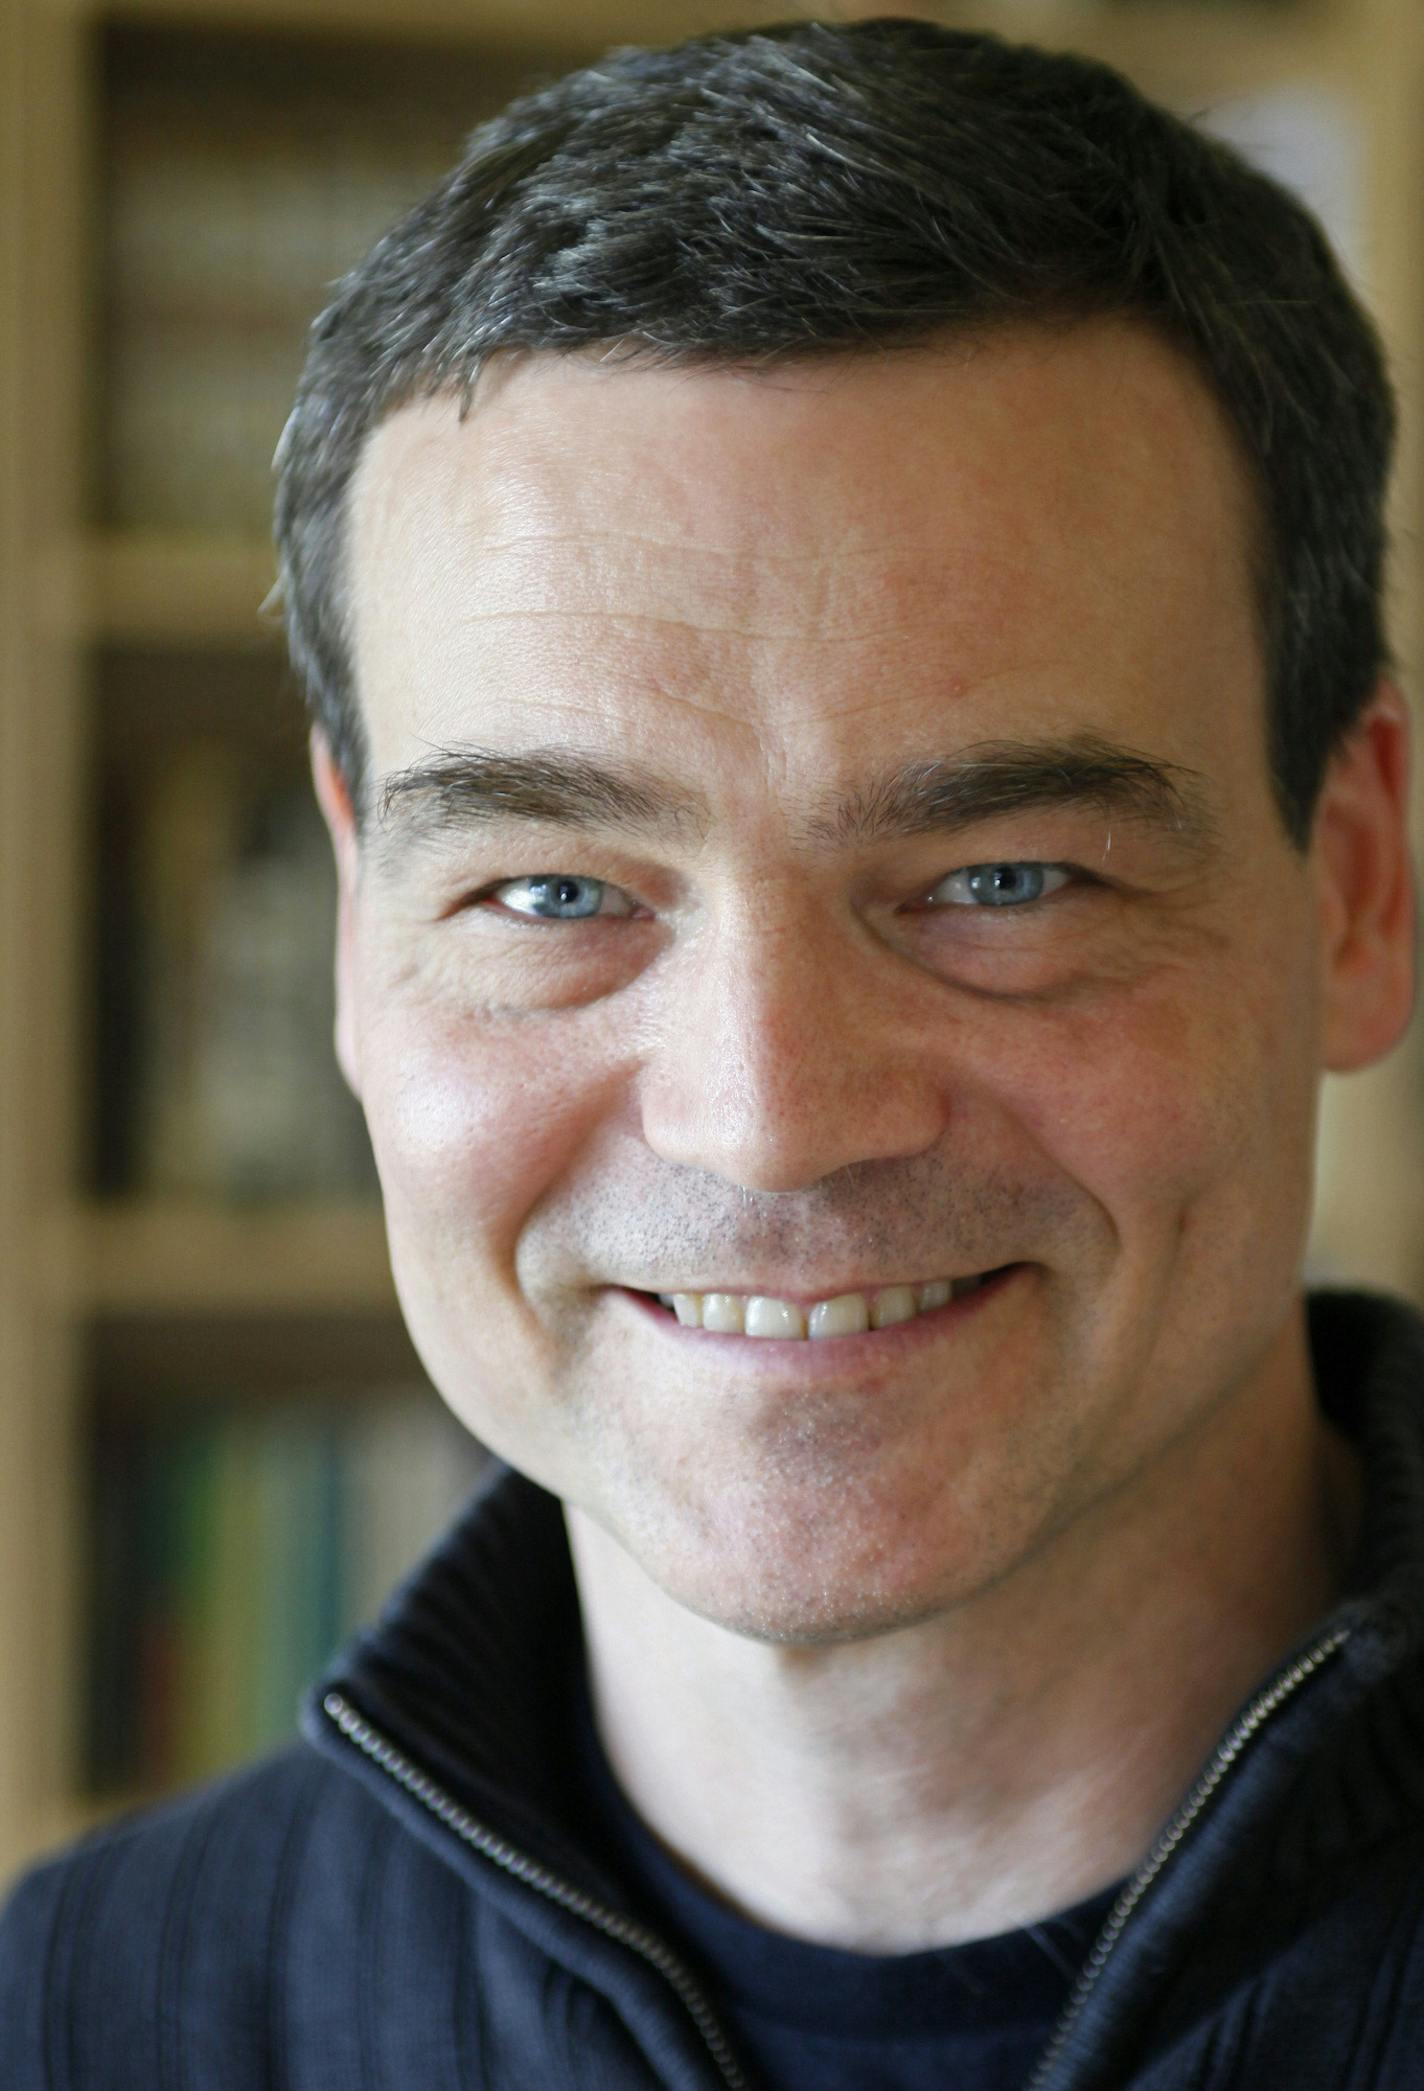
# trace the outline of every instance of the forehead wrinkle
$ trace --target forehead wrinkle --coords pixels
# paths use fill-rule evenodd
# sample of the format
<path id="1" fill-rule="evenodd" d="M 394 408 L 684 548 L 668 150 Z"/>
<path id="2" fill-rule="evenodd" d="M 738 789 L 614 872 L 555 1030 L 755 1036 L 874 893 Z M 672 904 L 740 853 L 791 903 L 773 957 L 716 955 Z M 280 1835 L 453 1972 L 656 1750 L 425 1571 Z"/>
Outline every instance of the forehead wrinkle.
<path id="1" fill-rule="evenodd" d="M 568 530 L 531 530 L 486 537 L 470 531 L 464 541 L 483 556 L 508 552 L 531 551 L 541 555 L 554 547 L 625 547 L 669 553 L 675 556 L 714 559 L 750 569 L 770 565 L 798 567 L 864 561 L 870 551 L 883 555 L 901 546 L 910 551 L 918 550 L 919 540 L 909 532 L 898 538 L 879 532 L 856 541 L 799 552 L 760 542 L 742 546 L 712 543 L 691 537 L 663 536 L 633 529 L 586 529 Z"/>
<path id="2" fill-rule="evenodd" d="M 768 544 L 760 527 L 747 544 L 734 548 L 613 531 L 534 530 L 495 539 L 474 533 L 460 540 L 472 568 L 461 599 L 446 605 L 447 623 L 458 628 L 567 622 L 590 618 L 635 629 L 689 630 L 756 643 L 820 645 L 895 642 L 911 630 L 940 628 L 947 600 L 964 580 L 964 559 L 928 555 L 911 536 L 892 547 L 881 538 L 852 545 L 821 543 L 803 551 Z M 981 545 L 974 580 L 975 598 L 982 602 L 988 586 Z M 996 592 L 1011 601 L 1013 575 L 1003 572 Z"/>
<path id="3" fill-rule="evenodd" d="M 916 628 L 905 619 L 897 619 L 881 625 L 858 625 L 844 632 L 809 631 L 799 627 L 761 629 L 743 622 L 716 624 L 703 617 L 639 610 L 611 605 L 573 608 L 476 608 L 449 620 L 452 629 L 472 629 L 491 624 L 574 624 L 592 622 L 605 625 L 660 628 L 714 638 L 727 638 L 759 644 L 784 645 L 807 648 L 846 649 L 909 637 Z"/>

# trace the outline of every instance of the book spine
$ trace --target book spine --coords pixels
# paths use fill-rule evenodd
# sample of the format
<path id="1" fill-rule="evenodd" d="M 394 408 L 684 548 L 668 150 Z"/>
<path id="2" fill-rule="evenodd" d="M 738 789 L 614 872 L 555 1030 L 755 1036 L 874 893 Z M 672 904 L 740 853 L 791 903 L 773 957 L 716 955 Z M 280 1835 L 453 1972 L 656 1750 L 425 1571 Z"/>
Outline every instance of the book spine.
<path id="1" fill-rule="evenodd" d="M 256 1391 L 185 1414 L 169 1400 L 146 1419 L 106 1423 L 94 1437 L 92 1605 L 88 1777 L 99 1792 L 133 1785 L 152 1792 L 198 1780 L 293 1736 L 299 1697 L 352 1629 L 373 1619 L 422 1554 L 450 1524 L 485 1464 L 483 1451 L 429 1391 L 400 1389 L 334 1400 L 325 1392 L 277 1401 Z"/>

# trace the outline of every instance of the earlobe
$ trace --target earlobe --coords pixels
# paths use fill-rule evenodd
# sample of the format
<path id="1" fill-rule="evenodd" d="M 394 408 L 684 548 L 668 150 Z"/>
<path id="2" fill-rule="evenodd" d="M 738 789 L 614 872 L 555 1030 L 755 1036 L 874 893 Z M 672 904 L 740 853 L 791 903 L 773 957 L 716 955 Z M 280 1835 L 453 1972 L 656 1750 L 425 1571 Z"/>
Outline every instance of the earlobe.
<path id="1" fill-rule="evenodd" d="M 336 1014 L 334 1041 L 337 1060 L 349 1088 L 359 1101 L 361 1094 L 355 1013 L 356 914 L 359 882 L 359 841 L 354 807 L 347 779 L 338 765 L 322 727 L 313 726 L 309 744 L 314 790 L 333 845 L 338 885 L 335 964 Z"/>
<path id="2" fill-rule="evenodd" d="M 1396 1045 L 1410 1021 L 1415 986 L 1415 883 L 1410 841 L 1409 770 L 1410 721 L 1404 698 L 1392 684 L 1384 683 L 1329 764 L 1316 811 L 1311 846 L 1318 882 L 1322 980 L 1322 1060 L 1329 1072 L 1349 1072 L 1372 1064 Z"/>

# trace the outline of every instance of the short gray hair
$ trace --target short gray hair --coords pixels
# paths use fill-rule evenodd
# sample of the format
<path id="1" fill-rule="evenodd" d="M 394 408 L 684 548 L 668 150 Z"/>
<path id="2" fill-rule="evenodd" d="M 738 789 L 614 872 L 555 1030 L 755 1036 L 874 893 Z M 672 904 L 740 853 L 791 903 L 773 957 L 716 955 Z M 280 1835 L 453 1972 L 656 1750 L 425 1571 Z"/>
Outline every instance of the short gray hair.
<path id="1" fill-rule="evenodd" d="M 1269 763 L 1286 831 L 1303 847 L 1327 760 L 1362 709 L 1386 659 L 1381 610 L 1385 494 L 1394 434 L 1394 406 L 1378 340 L 1313 218 L 1286 191 L 1099 64 L 907 20 L 810 23 L 699 38 L 665 50 L 626 49 L 531 93 L 473 132 L 459 165 L 347 275 L 312 329 L 309 354 L 279 455 L 276 530 L 291 655 L 361 813 L 368 760 L 351 660 L 344 551 L 349 485 L 368 434 L 412 398 L 451 392 L 468 403 L 480 369 L 501 350 L 573 352 L 599 346 L 618 356 L 669 363 L 758 363 L 920 341 L 939 332 L 1112 314 L 1141 319 L 1184 350 L 1224 409 L 1255 487 L 1260 523 L 1259 586 L 1269 679 Z"/>

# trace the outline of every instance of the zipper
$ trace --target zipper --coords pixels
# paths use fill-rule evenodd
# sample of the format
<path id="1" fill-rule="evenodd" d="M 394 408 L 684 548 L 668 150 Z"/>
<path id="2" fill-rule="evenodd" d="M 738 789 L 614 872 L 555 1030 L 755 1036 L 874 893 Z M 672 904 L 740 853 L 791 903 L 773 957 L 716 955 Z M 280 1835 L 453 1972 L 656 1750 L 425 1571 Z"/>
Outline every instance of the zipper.
<path id="1" fill-rule="evenodd" d="M 692 1974 L 656 1934 L 603 1905 L 514 1848 L 471 1815 L 372 1726 L 342 1695 L 332 1690 L 322 1698 L 323 1710 L 347 1739 L 466 1844 L 495 1865 L 645 1960 L 667 1981 L 690 2016 L 729 2091 L 752 2091 L 728 2044 L 711 2007 Z"/>
<path id="2" fill-rule="evenodd" d="M 670 1985 L 695 2025 L 729 2091 L 752 2091 L 694 1977 L 656 1934 L 603 1905 L 515 1849 L 472 1816 L 358 1713 L 341 1694 L 329 1691 L 321 1701 L 326 1714 L 347 1739 L 466 1844 L 501 1869 L 645 1960 Z M 1353 1629 L 1341 1624 L 1294 1661 L 1250 1703 L 1221 1744 L 1174 1819 L 1162 1833 L 1140 1870 L 1122 1891 L 1092 1949 L 1052 2037 L 1024 2091 L 1045 2091 L 1066 2043 L 1142 1899 L 1190 1835 L 1197 1821 L 1253 1739 L 1291 1697 L 1340 1650 Z"/>
<path id="3" fill-rule="evenodd" d="M 1342 1623 L 1281 1671 L 1250 1703 L 1219 1746 L 1174 1819 L 1162 1833 L 1139 1871 L 1122 1891 L 1092 1949 L 1050 2041 L 1023 2091 L 1045 2091 L 1069 2038 L 1138 1905 L 1190 1835 L 1197 1821 L 1251 1742 L 1283 1705 L 1340 1650 L 1353 1629 Z"/>

